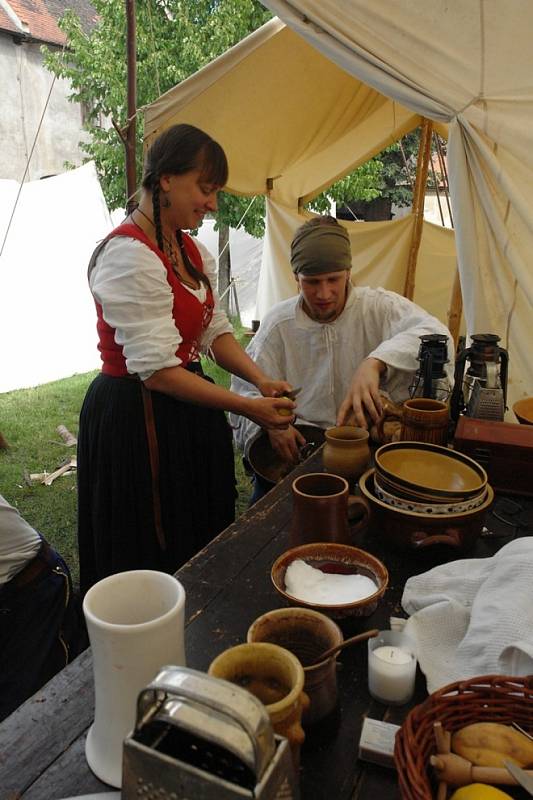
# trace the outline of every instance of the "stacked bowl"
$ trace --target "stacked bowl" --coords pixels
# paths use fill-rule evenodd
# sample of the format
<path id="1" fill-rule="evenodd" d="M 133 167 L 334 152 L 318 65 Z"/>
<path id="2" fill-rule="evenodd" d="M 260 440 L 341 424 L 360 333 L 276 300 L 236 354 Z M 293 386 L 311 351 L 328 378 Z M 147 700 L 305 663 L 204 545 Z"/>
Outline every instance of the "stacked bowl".
<path id="1" fill-rule="evenodd" d="M 447 544 L 460 549 L 470 546 L 481 533 L 484 516 L 494 497 L 493 491 L 488 484 L 485 470 L 475 461 L 462 453 L 436 445 L 417 442 L 395 442 L 380 447 L 375 454 L 375 469 L 369 470 L 360 478 L 361 493 L 371 507 L 374 526 L 392 543 L 401 547 L 421 548 L 438 543 Z"/>

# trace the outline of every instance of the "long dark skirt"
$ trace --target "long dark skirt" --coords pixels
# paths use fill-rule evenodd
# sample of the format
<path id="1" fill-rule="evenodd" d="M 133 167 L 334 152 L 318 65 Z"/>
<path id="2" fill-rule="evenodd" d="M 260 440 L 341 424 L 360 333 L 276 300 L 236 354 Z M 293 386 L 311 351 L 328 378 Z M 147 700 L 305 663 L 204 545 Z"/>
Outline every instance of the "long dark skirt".
<path id="1" fill-rule="evenodd" d="M 234 520 L 236 495 L 231 431 L 223 412 L 179 401 L 159 392 L 151 392 L 159 453 L 159 488 L 163 529 L 166 541 L 166 550 L 160 548 L 155 528 L 151 470 L 140 382 L 126 378 L 114 378 L 100 374 L 89 387 L 81 410 L 78 440 L 78 536 L 81 590 L 83 595 L 97 580 L 120 571 L 144 568 L 173 573 Z"/>

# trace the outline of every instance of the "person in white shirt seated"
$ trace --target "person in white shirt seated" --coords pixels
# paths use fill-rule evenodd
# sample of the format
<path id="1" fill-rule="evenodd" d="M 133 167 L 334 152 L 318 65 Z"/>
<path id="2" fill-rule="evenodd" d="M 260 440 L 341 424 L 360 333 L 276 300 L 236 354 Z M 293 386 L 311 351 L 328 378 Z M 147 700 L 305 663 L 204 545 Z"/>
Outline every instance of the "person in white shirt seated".
<path id="1" fill-rule="evenodd" d="M 87 641 L 78 599 L 73 592 L 70 572 L 64 560 L 20 515 L 0 494 L 0 721 L 43 686 L 51 677 L 64 667 L 87 645 Z"/>
<path id="2" fill-rule="evenodd" d="M 448 363 L 446 370 L 450 384 L 453 379 L 453 340 L 447 328 L 437 319 L 412 302 L 392 291 L 352 285 L 350 274 L 352 264 L 350 242 L 346 229 L 332 216 L 312 218 L 296 231 L 291 244 L 291 263 L 298 289 L 298 295 L 277 304 L 267 313 L 247 351 L 256 364 L 268 374 L 301 389 L 296 401 L 298 422 L 326 429 L 335 425 L 352 424 L 367 428 L 370 421 L 376 423 L 382 411 L 381 392 L 385 392 L 394 403 L 400 403 L 409 397 L 409 388 L 419 365 L 417 359 L 422 335 L 439 334 L 448 336 Z M 296 464 L 304 438 L 293 424 L 286 429 L 267 431 L 272 447 L 284 461 Z M 230 414 L 236 443 L 247 458 L 251 444 L 262 430 L 245 417 Z M 252 398 L 258 391 L 241 377 L 232 379 L 231 390 Z M 256 475 L 253 502 L 265 492 L 266 484 Z"/>

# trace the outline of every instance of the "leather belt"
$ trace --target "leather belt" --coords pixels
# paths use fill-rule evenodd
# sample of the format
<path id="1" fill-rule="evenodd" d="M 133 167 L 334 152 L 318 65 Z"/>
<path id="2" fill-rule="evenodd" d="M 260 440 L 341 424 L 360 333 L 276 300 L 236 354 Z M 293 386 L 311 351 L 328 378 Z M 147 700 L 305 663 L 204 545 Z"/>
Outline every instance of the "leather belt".
<path id="1" fill-rule="evenodd" d="M 56 567 L 56 555 L 54 551 L 47 542 L 43 539 L 40 549 L 35 557 L 18 573 L 9 581 L 9 585 L 19 588 L 28 584 L 46 570 Z"/>

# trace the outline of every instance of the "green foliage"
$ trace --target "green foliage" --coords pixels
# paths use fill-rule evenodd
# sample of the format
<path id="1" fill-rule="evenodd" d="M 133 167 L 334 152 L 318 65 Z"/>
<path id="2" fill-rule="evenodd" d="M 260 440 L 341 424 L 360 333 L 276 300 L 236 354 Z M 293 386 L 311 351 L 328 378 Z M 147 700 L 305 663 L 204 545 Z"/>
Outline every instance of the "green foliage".
<path id="1" fill-rule="evenodd" d="M 123 0 L 92 0 L 100 21 L 88 36 L 83 32 L 79 19 L 73 11 L 67 10 L 59 25 L 68 37 L 69 51 L 65 54 L 43 48 L 46 66 L 57 76 L 68 79 L 72 87 L 71 100 L 83 103 L 86 113 L 86 129 L 90 138 L 89 143 L 80 143 L 89 160 L 94 159 L 107 203 L 111 209 L 124 208 L 126 195 L 124 147 L 114 129 L 107 129 L 111 117 L 121 129 L 127 123 L 125 4 Z M 270 14 L 257 0 L 138 0 L 136 8 L 137 82 L 137 107 L 148 104 L 235 44 L 270 18 Z M 229 218 L 220 217 L 221 222 L 235 225 L 246 208 L 250 200 L 233 198 L 228 204 Z M 137 174 L 141 176 L 143 130 L 141 114 L 137 120 Z M 259 210 L 245 220 L 245 228 L 251 232 L 257 230 Z"/>
<path id="2" fill-rule="evenodd" d="M 307 204 L 307 208 L 320 213 L 325 213 L 329 211 L 331 199 L 340 205 L 353 200 L 362 200 L 369 201 L 379 197 L 382 184 L 383 164 L 377 159 L 372 159 L 334 184 Z"/>

